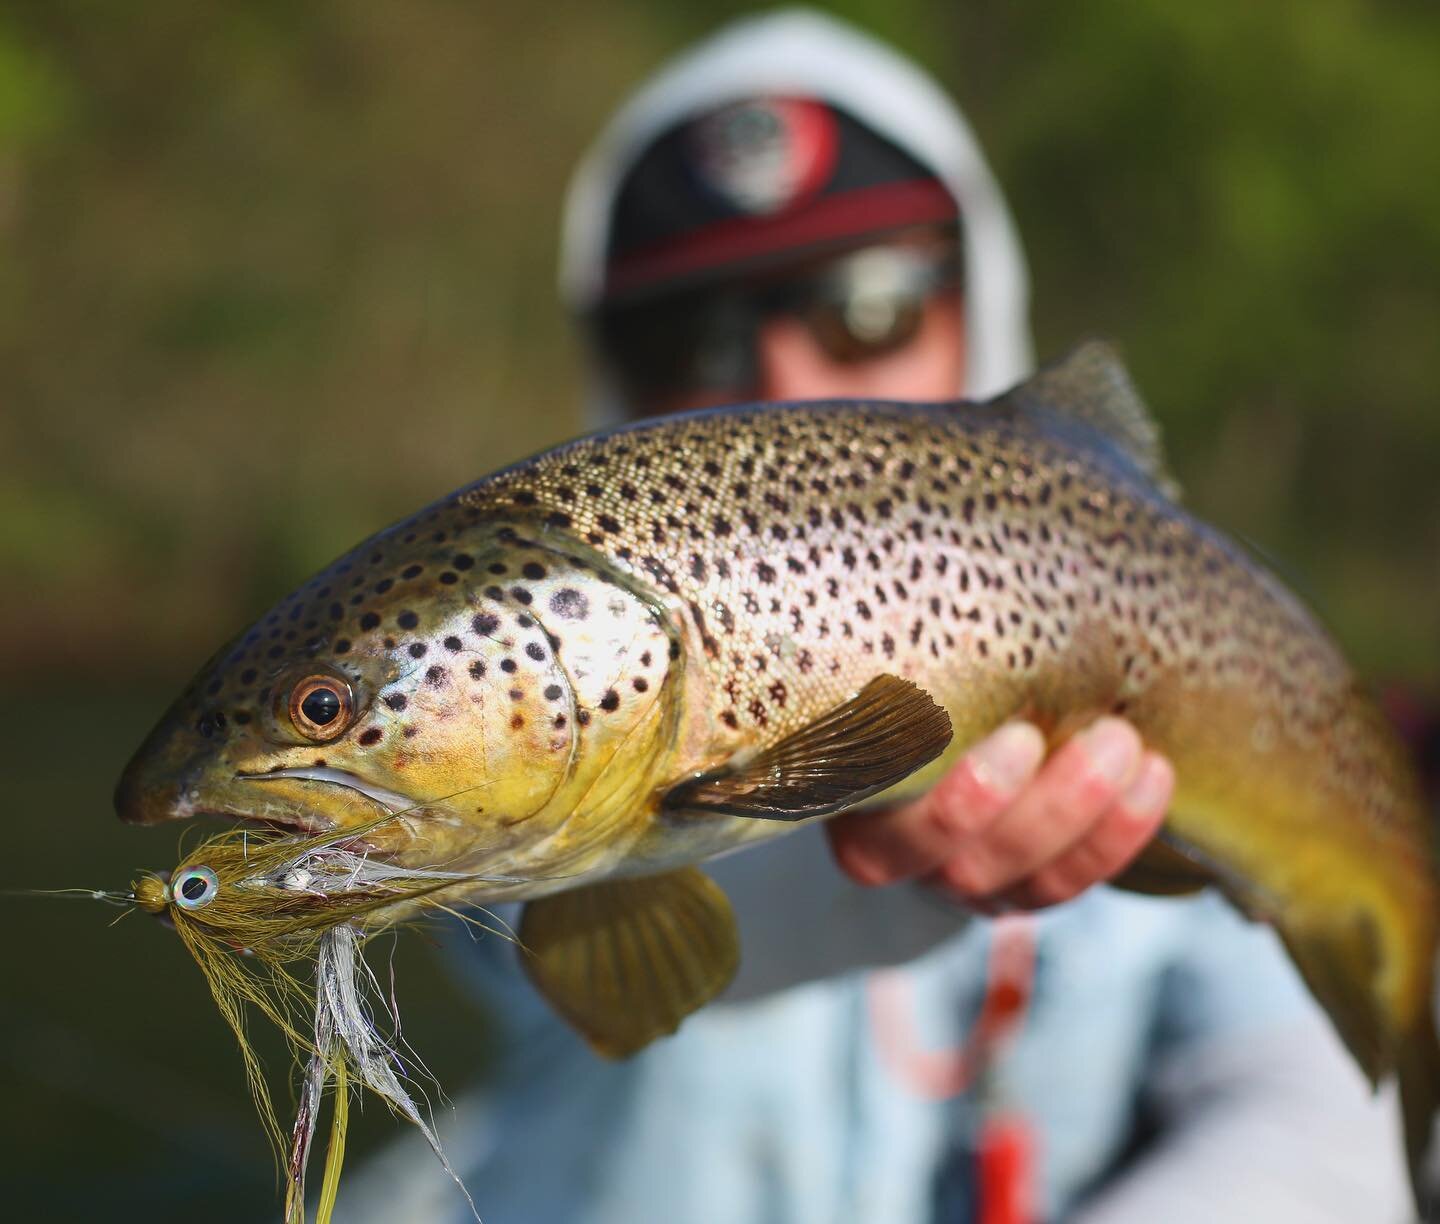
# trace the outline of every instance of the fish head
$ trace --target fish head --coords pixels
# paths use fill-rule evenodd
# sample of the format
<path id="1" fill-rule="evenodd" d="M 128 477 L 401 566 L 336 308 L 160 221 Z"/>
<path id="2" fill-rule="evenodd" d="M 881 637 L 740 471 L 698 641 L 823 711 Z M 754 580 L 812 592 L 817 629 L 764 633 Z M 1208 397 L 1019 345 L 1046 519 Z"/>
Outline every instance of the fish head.
<path id="1" fill-rule="evenodd" d="M 675 657 L 663 609 L 585 561 L 507 527 L 465 522 L 458 509 L 450 522 L 415 517 L 366 542 L 281 601 L 215 655 L 161 719 L 126 768 L 115 793 L 120 818 L 142 825 L 211 814 L 305 834 L 354 831 L 366 851 L 412 865 L 475 867 L 544 843 L 582 807 L 615 789 L 595 782 L 621 756 L 653 752 L 664 741 L 666 677 Z"/>

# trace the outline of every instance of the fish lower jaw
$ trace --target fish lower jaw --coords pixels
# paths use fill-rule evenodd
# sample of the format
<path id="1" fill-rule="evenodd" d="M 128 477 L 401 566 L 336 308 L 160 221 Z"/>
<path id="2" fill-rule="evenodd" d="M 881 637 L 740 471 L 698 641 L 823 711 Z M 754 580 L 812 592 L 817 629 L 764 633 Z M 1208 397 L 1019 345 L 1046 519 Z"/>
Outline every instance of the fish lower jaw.
<path id="1" fill-rule="evenodd" d="M 270 832 L 310 836 L 332 832 L 336 826 L 331 821 L 317 814 L 305 815 L 294 812 L 239 811 L 215 808 L 193 808 L 185 814 L 190 817 L 215 819 L 236 825 L 252 826 Z"/>

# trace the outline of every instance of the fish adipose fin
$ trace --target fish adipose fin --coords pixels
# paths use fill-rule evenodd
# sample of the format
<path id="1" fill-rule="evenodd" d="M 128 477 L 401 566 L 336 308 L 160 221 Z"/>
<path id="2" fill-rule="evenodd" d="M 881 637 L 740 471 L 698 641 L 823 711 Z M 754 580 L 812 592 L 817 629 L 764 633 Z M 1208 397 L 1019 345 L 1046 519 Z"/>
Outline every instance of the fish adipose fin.
<path id="1" fill-rule="evenodd" d="M 738 966 L 739 940 L 731 907 L 722 890 L 697 868 L 688 867 L 661 875 L 611 881 L 531 901 L 525 907 L 519 931 L 522 964 L 539 991 L 586 1039 L 595 1052 L 615 1059 L 633 1054 L 657 1038 L 674 1032 L 682 1020 L 724 990 Z"/>
<path id="2" fill-rule="evenodd" d="M 871 680 L 858 694 L 777 743 L 742 762 L 678 785 L 663 798 L 665 809 L 789 821 L 827 815 L 845 809 L 893 785 L 940 755 L 951 740 L 952 730 L 948 714 L 924 690 L 908 680 L 886 674 Z"/>
<path id="3" fill-rule="evenodd" d="M 1179 499 L 1181 489 L 1167 468 L 1159 428 L 1143 402 L 1115 348 L 1105 342 L 1092 340 L 1083 344 L 1000 397 L 999 403 L 1088 424 L 1147 474 L 1168 497 Z"/>
<path id="4" fill-rule="evenodd" d="M 1374 989 L 1380 968 L 1381 949 L 1375 927 L 1369 917 L 1358 913 L 1349 921 L 1291 926 L 1282 919 L 1276 925 L 1283 942 L 1310 990 L 1320 1001 L 1349 1051 L 1374 1088 L 1390 1069 L 1392 1044 L 1387 1024 Z"/>

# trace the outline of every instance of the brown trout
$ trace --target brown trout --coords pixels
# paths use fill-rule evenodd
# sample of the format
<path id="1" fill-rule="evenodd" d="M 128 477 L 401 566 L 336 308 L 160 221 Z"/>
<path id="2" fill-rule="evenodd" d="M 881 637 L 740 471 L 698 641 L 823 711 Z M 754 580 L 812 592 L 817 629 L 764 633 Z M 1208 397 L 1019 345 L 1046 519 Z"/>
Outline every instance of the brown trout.
<path id="1" fill-rule="evenodd" d="M 1397 743 L 1312 615 L 1245 552 L 1179 506 L 1164 470 L 1156 432 L 1113 353 L 1096 344 L 982 405 L 844 403 L 750 406 L 667 418 L 561 446 L 471 485 L 373 536 L 278 604 L 213 657 L 132 760 L 116 792 L 119 814 L 129 822 L 156 822 L 208 814 L 261 825 L 305 845 L 311 859 L 286 911 L 293 926 L 370 928 L 415 910 L 421 887 L 390 894 L 376 884 L 359 903 L 306 883 L 327 853 L 414 874 L 426 896 L 451 902 L 527 901 L 519 936 L 536 986 L 602 1053 L 628 1054 L 669 1031 L 728 982 L 739 951 L 724 895 L 693 864 L 879 796 L 883 802 L 929 786 L 972 743 L 1007 719 L 1036 720 L 1058 742 L 1089 719 L 1108 711 L 1130 718 L 1150 746 L 1173 760 L 1178 790 L 1161 839 L 1131 874 L 1134 886 L 1179 891 L 1217 883 L 1246 914 L 1272 924 L 1370 1080 L 1399 1078 L 1412 1169 L 1428 1142 L 1440 1068 L 1430 1003 L 1438 893 L 1431 835 L 1414 777 Z M 227 881 L 197 861 L 185 866 L 173 893 L 152 881 L 150 908 L 203 902 Z"/>

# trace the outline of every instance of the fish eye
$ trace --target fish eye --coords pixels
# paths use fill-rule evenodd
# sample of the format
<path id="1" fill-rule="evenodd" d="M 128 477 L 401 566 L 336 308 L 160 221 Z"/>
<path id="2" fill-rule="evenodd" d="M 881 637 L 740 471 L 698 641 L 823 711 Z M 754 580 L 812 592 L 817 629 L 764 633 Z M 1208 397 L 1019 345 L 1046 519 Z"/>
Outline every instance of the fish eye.
<path id="1" fill-rule="evenodd" d="M 326 741 L 336 738 L 349 726 L 353 712 L 353 699 L 348 685 L 341 679 L 328 675 L 314 675 L 301 680 L 291 691 L 289 699 L 289 713 L 292 724 L 304 737 L 317 741 Z"/>
<path id="2" fill-rule="evenodd" d="M 216 873 L 208 867 L 200 866 L 179 871 L 171 882 L 171 895 L 176 905 L 183 909 L 192 910 L 200 908 L 210 903 L 218 893 L 219 883 Z"/>

